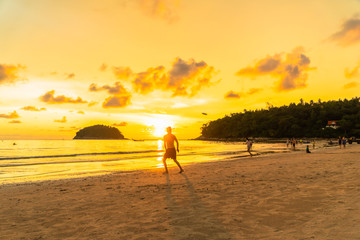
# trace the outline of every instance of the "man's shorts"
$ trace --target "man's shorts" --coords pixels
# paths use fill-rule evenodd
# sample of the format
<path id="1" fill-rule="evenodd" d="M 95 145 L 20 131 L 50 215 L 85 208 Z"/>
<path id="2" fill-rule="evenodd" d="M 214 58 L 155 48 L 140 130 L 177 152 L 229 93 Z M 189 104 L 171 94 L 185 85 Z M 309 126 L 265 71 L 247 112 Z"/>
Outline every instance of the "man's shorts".
<path id="1" fill-rule="evenodd" d="M 167 148 L 165 153 L 164 156 L 165 159 L 170 158 L 176 160 L 176 149 L 174 148 Z"/>

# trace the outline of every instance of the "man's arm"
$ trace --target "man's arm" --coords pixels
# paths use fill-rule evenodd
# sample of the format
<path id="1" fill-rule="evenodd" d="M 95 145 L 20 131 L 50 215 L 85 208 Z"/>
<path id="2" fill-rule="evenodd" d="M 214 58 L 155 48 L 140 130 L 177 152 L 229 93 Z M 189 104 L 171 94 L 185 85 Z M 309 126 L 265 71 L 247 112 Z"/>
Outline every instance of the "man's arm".
<path id="1" fill-rule="evenodd" d="M 175 142 L 176 140 L 177 148 L 177 152 L 179 152 L 179 143 L 175 135 L 174 138 Z"/>

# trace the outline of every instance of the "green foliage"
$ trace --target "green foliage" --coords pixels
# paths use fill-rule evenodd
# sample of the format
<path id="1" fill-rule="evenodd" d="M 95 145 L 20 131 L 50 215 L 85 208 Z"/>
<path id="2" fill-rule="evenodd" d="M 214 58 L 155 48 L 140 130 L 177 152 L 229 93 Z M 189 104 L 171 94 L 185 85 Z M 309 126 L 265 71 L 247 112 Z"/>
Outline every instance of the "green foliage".
<path id="1" fill-rule="evenodd" d="M 95 126 L 86 127 L 78 131 L 75 136 L 74 139 L 124 139 L 124 137 L 121 133 L 117 128 L 103 125 L 93 125 Z"/>
<path id="2" fill-rule="evenodd" d="M 316 102 L 311 100 L 308 104 L 301 99 L 299 104 L 292 103 L 288 106 L 276 107 L 269 105 L 267 109 L 251 111 L 245 111 L 242 113 L 233 113 L 229 116 L 209 122 L 203 125 L 202 129 L 202 136 L 206 138 L 233 138 L 256 137 L 271 137 L 275 138 L 294 137 L 332 137 L 345 136 L 349 137 L 353 136 L 360 137 L 360 105 L 359 98 L 354 98 L 350 100 L 343 100 L 323 102 L 320 99 Z M 327 123 L 335 119 L 339 128 L 335 129 L 326 127 Z"/>

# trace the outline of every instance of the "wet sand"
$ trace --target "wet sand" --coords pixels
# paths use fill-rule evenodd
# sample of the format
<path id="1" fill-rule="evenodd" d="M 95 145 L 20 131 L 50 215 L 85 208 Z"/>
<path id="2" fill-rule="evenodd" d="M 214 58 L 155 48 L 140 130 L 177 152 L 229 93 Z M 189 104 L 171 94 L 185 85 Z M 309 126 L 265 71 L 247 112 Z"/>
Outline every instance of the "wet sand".
<path id="1" fill-rule="evenodd" d="M 189 165 L 184 167 L 185 173 L 179 175 L 177 167 L 169 168 L 169 175 L 164 175 L 162 169 L 128 172 L 95 177 L 5 185 L 0 185 L 0 239 L 197 239 L 360 239 L 360 145 L 353 144 L 344 149 L 334 148 L 314 150 L 310 155 L 303 151 L 250 157 L 232 160 Z"/>

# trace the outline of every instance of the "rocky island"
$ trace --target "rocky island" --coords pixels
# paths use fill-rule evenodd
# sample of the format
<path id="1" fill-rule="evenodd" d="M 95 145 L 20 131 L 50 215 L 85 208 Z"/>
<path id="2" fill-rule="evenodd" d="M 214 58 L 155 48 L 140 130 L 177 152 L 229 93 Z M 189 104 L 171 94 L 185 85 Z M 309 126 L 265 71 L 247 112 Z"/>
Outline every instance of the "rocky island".
<path id="1" fill-rule="evenodd" d="M 75 137 L 72 139 L 125 139 L 121 132 L 117 129 L 118 128 L 102 125 L 96 125 L 92 126 L 86 127 L 77 132 Z"/>

